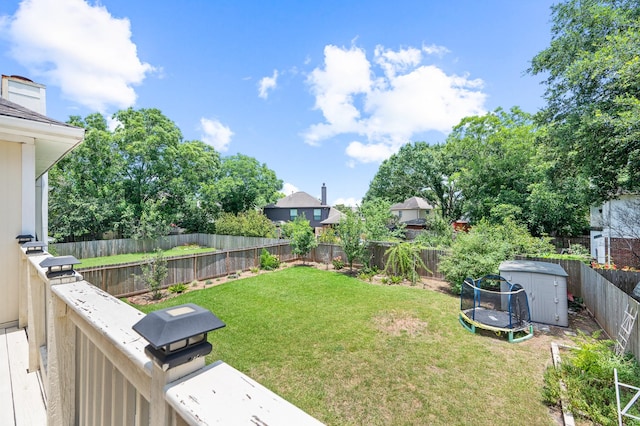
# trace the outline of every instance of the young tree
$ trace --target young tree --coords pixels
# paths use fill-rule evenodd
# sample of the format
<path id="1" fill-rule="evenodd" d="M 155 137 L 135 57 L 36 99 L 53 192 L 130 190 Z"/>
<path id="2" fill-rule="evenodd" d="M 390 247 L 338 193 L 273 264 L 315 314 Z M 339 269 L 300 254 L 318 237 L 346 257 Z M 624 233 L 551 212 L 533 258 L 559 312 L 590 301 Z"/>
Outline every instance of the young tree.
<path id="1" fill-rule="evenodd" d="M 340 244 L 345 254 L 348 265 L 349 264 L 350 270 L 353 270 L 353 264 L 354 260 L 361 259 L 365 249 L 365 244 L 362 238 L 364 231 L 364 225 L 361 216 L 349 208 L 344 212 L 345 216 L 341 220 L 338 226 L 338 233 L 340 240 Z"/>
<path id="2" fill-rule="evenodd" d="M 168 273 L 166 257 L 165 258 L 161 249 L 157 249 L 154 256 L 147 259 L 147 261 L 141 265 L 142 275 L 137 277 L 140 280 L 144 283 L 151 292 L 153 300 L 157 300 L 162 297 L 161 286 Z"/>
<path id="3" fill-rule="evenodd" d="M 314 248 L 318 246 L 313 230 L 310 225 L 310 223 L 303 215 L 299 215 L 291 224 L 291 234 L 290 238 L 292 250 L 293 253 L 302 257 L 304 265 L 306 255 Z"/>

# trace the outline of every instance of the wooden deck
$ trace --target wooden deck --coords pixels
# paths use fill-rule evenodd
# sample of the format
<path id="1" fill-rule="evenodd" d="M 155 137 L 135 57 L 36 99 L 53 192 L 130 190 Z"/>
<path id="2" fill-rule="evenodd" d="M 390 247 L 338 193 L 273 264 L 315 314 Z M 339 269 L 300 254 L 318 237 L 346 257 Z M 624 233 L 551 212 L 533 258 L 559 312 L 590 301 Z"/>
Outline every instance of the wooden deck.
<path id="1" fill-rule="evenodd" d="M 0 425 L 14 425 L 18 426 L 27 425 L 46 425 L 46 410 L 40 378 L 36 372 L 28 373 L 28 346 L 27 337 L 24 329 L 15 328 L 0 328 Z"/>

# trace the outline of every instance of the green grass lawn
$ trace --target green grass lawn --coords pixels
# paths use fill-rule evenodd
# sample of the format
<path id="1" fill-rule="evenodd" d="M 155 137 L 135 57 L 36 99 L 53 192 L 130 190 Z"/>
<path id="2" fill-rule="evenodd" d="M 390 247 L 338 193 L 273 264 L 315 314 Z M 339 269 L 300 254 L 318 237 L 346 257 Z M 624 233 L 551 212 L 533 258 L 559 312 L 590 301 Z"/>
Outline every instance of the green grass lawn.
<path id="1" fill-rule="evenodd" d="M 461 424 L 484 425 L 554 425 L 541 399 L 542 373 L 550 361 L 548 340 L 541 336 L 518 344 L 511 344 L 497 337 L 470 334 L 458 322 L 459 298 L 438 292 L 409 287 L 373 285 L 338 273 L 301 266 L 296 266 L 187 293 L 159 304 L 138 307 L 146 311 L 192 302 L 210 309 L 228 325 L 210 334 L 209 339 L 215 348 L 207 358 L 208 363 L 220 359 L 248 375 L 328 425 L 450 425 Z"/>
<path id="2" fill-rule="evenodd" d="M 154 253 L 129 253 L 131 254 L 126 254 L 100 257 L 79 259 L 81 263 L 75 269 L 90 268 L 111 265 L 128 263 L 139 262 L 149 257 L 154 255 Z M 162 252 L 165 257 L 170 257 L 193 254 L 212 252 L 217 250 L 214 248 L 191 246 L 186 246 L 182 247 L 176 247 Z"/>

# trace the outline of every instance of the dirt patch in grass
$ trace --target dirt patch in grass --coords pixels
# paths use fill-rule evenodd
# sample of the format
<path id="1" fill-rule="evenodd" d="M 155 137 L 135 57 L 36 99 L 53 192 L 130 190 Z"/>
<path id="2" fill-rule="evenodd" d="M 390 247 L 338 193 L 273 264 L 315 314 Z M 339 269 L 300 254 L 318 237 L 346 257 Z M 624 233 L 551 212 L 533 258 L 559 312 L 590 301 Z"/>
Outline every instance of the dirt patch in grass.
<path id="1" fill-rule="evenodd" d="M 377 329 L 385 333 L 395 336 L 407 335 L 413 337 L 421 335 L 427 327 L 427 323 L 407 313 L 393 311 L 381 313 L 372 319 Z"/>

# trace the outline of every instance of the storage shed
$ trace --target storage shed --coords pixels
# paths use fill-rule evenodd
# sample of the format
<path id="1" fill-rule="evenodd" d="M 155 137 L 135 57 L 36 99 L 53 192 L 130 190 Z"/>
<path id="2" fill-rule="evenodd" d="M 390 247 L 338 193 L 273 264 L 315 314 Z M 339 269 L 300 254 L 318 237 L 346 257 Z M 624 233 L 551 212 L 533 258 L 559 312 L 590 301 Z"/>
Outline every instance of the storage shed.
<path id="1" fill-rule="evenodd" d="M 499 267 L 500 275 L 513 284 L 519 284 L 527 291 L 530 311 L 531 321 L 564 327 L 568 326 L 567 274 L 561 266 L 557 264 L 537 261 L 516 260 L 502 262 Z"/>

